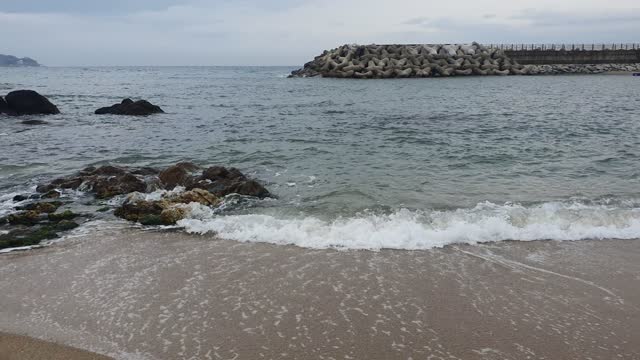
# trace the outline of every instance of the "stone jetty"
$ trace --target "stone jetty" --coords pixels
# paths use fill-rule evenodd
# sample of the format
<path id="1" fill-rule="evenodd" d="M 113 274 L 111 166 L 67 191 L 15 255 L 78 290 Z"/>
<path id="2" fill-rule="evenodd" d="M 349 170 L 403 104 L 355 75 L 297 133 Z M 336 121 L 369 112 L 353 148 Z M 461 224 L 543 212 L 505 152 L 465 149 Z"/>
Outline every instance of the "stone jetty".
<path id="1" fill-rule="evenodd" d="M 289 77 L 316 77 L 372 79 L 377 78 L 402 78 L 489 75 L 532 75 L 574 73 L 600 73 L 616 71 L 634 72 L 640 70 L 640 64 L 562 64 L 526 65 L 520 64 L 512 58 L 502 49 L 484 46 L 475 42 L 471 44 L 430 44 L 396 45 L 345 45 L 324 52 L 313 60 L 305 64 L 303 68 L 293 71 Z"/>

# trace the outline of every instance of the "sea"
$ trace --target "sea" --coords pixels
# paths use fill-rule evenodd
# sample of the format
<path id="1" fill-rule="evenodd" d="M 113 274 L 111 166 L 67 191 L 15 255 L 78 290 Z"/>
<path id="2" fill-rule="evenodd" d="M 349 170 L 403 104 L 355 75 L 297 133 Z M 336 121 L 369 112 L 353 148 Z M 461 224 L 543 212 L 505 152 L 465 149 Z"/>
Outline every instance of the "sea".
<path id="1" fill-rule="evenodd" d="M 640 239 L 640 80 L 630 75 L 570 75 L 368 80 L 308 78 L 286 78 L 295 67 L 44 67 L 36 68 L 0 68 L 0 94 L 19 89 L 33 89 L 48 97 L 62 112 L 55 116 L 0 117 L 0 216 L 12 210 L 14 195 L 33 192 L 36 185 L 57 176 L 70 174 L 90 165 L 165 166 L 186 160 L 202 165 L 234 166 L 263 183 L 276 197 L 263 200 L 230 197 L 217 209 L 200 208 L 179 223 L 180 231 L 245 242 L 260 242 L 311 248 L 423 250 L 455 244 L 472 244 L 506 241 L 613 239 Z M 164 108 L 166 114 L 143 117 L 93 115 L 95 109 L 127 99 L 145 99 Z M 82 226 L 87 228 L 122 224 L 121 220 L 109 216 Z M 35 125 L 24 120 L 41 120 L 47 123 Z"/>

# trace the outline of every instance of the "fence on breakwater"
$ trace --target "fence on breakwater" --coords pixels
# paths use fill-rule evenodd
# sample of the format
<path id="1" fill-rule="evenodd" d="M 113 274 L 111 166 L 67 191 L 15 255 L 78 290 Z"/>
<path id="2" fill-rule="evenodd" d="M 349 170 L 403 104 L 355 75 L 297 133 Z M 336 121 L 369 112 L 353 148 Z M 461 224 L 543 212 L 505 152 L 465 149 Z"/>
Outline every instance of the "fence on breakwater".
<path id="1" fill-rule="evenodd" d="M 627 64 L 640 63 L 640 44 L 636 43 L 613 43 L 609 44 L 487 44 L 486 47 L 492 49 L 499 49 L 504 51 L 506 55 L 522 64 L 540 65 L 547 64 Z"/>

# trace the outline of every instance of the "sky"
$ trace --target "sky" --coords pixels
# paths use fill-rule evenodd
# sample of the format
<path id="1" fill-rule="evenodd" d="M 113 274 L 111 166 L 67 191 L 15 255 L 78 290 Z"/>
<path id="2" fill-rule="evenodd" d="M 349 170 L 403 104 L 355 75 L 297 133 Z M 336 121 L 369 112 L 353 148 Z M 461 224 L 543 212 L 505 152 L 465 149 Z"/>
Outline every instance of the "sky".
<path id="1" fill-rule="evenodd" d="M 368 44 L 399 43 L 510 43 L 617 43 L 640 42 L 640 0 L 401 0 L 174 0 L 0 0 L 0 53 L 31 57 L 48 66 L 162 65 L 302 65 L 323 51 L 348 43 Z"/>

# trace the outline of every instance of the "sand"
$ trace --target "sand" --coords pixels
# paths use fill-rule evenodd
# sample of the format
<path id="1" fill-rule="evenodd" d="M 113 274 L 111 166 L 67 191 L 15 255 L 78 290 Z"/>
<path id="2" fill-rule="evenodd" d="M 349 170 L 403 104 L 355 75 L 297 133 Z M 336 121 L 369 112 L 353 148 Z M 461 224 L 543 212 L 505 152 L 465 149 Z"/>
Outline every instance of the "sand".
<path id="1" fill-rule="evenodd" d="M 220 240 L 210 236 L 192 236 L 180 233 L 114 229 L 73 238 L 44 249 L 0 256 L 0 330 L 45 339 L 122 359 L 536 359 L 640 359 L 640 241 L 506 242 L 483 245 L 462 245 L 424 251 L 351 251 L 317 250 Z"/>
<path id="2" fill-rule="evenodd" d="M 0 331 L 0 360 L 108 360 L 112 358 L 65 346 L 17 335 L 2 333 Z"/>

